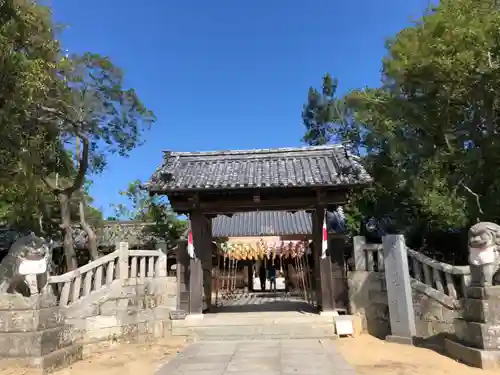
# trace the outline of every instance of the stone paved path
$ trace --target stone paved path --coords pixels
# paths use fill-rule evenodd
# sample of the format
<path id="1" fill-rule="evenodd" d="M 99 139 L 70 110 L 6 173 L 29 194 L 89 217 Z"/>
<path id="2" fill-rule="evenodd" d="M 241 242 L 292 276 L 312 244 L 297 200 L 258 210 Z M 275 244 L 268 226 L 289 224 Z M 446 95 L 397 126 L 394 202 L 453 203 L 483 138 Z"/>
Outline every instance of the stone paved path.
<path id="1" fill-rule="evenodd" d="M 269 292 L 252 292 L 234 295 L 232 299 L 223 300 L 219 299 L 222 305 L 213 309 L 213 312 L 227 313 L 270 312 L 285 312 L 296 311 L 313 313 L 317 310 L 305 301 L 302 296 L 292 295 L 287 297 L 284 292 L 279 292 L 275 293 Z"/>
<path id="2" fill-rule="evenodd" d="M 355 371 L 336 350 L 334 342 L 327 340 L 309 340 L 302 339 L 298 340 L 233 341 L 217 342 L 203 341 L 192 344 L 161 368 L 155 375 L 278 375 L 354 375 Z"/>

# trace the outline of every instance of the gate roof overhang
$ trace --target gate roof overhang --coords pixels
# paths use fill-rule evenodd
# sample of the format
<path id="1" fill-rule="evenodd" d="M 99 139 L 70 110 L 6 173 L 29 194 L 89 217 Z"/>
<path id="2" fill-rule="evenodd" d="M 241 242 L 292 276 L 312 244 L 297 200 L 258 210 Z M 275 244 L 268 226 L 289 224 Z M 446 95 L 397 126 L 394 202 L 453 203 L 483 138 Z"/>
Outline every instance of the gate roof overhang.
<path id="1" fill-rule="evenodd" d="M 319 205 L 326 207 L 336 206 L 347 202 L 349 192 L 357 188 L 366 186 L 373 181 L 357 158 L 349 153 L 342 145 L 308 147 L 200 152 L 175 152 L 165 151 L 163 163 L 144 186 L 151 195 L 166 195 L 174 211 L 180 214 L 188 214 L 196 210 L 208 215 L 231 214 L 238 212 L 269 210 L 292 211 L 313 209 Z"/>

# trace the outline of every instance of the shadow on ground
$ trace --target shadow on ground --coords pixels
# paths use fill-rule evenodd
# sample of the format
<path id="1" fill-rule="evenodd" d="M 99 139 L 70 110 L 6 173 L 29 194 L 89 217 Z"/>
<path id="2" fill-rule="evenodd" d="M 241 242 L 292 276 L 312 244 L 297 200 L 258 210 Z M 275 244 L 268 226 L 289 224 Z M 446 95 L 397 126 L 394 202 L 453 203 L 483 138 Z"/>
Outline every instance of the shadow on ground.
<path id="1" fill-rule="evenodd" d="M 269 292 L 265 293 L 251 293 L 247 295 L 237 296 L 232 299 L 226 299 L 221 301 L 221 306 L 213 307 L 209 313 L 234 313 L 257 312 L 286 312 L 317 313 L 317 309 L 313 306 L 299 297 L 289 296 L 285 296 L 284 293 L 273 293 Z"/>
<path id="2" fill-rule="evenodd" d="M 432 336 L 424 338 L 425 337 L 415 337 L 413 340 L 413 344 L 417 347 L 428 349 L 433 351 L 439 354 L 446 356 L 444 350 L 445 339 L 456 340 L 455 336 L 450 333 L 439 333 L 439 334 Z"/>

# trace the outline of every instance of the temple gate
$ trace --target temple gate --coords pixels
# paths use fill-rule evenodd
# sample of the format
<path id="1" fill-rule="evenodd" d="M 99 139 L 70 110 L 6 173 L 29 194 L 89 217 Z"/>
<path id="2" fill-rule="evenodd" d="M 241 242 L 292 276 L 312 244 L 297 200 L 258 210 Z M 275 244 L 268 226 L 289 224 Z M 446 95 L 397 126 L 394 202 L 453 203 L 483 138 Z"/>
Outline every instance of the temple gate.
<path id="1" fill-rule="evenodd" d="M 186 250 L 178 253 L 178 275 L 180 283 L 179 309 L 191 314 L 201 314 L 203 310 L 203 294 L 206 298 L 205 305 L 209 311 L 212 304 L 212 257 L 213 251 L 211 219 L 219 215 L 232 215 L 239 212 L 260 211 L 284 211 L 295 212 L 304 209 L 312 215 L 312 261 L 314 268 L 310 285 L 314 286 L 315 305 L 322 311 L 334 311 L 337 306 L 336 299 L 339 294 L 339 288 L 345 288 L 338 283 L 338 272 L 343 269 L 336 249 L 330 248 L 326 251 L 322 250 L 323 231 L 326 209 L 333 209 L 348 202 L 348 192 L 371 183 L 371 179 L 356 158 L 348 153 L 342 145 L 312 147 L 202 152 L 165 152 L 163 165 L 154 173 L 147 185 L 150 195 L 167 195 L 173 210 L 190 218 L 194 251 L 191 257 Z"/>

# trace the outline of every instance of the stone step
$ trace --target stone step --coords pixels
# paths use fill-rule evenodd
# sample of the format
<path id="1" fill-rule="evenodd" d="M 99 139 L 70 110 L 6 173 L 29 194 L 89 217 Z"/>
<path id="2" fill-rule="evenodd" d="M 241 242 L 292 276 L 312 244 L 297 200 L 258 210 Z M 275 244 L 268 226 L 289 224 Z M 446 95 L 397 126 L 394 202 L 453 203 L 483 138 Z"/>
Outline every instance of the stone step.
<path id="1" fill-rule="evenodd" d="M 209 314 L 197 317 L 189 317 L 185 320 L 172 320 L 172 336 L 186 336 L 194 339 L 211 340 L 246 340 L 279 339 L 318 339 L 335 337 L 334 316 L 322 316 L 314 314 L 288 313 L 267 313 Z"/>
<path id="2" fill-rule="evenodd" d="M 332 324 L 316 325 L 297 324 L 281 325 L 250 325 L 228 326 L 208 326 L 186 327 L 172 327 L 172 336 L 186 336 L 192 338 L 204 340 L 251 340 L 274 339 L 313 339 L 330 338 L 335 337 L 333 322 Z"/>
<path id="3" fill-rule="evenodd" d="M 304 324 L 308 325 L 327 324 L 333 324 L 335 318 L 331 316 L 309 315 L 300 315 L 264 314 L 247 315 L 243 314 L 226 314 L 206 315 L 200 318 L 194 317 L 189 317 L 184 320 L 173 320 L 171 324 L 175 327 L 200 327 L 223 326 L 240 326 L 263 325 L 289 325 Z"/>

